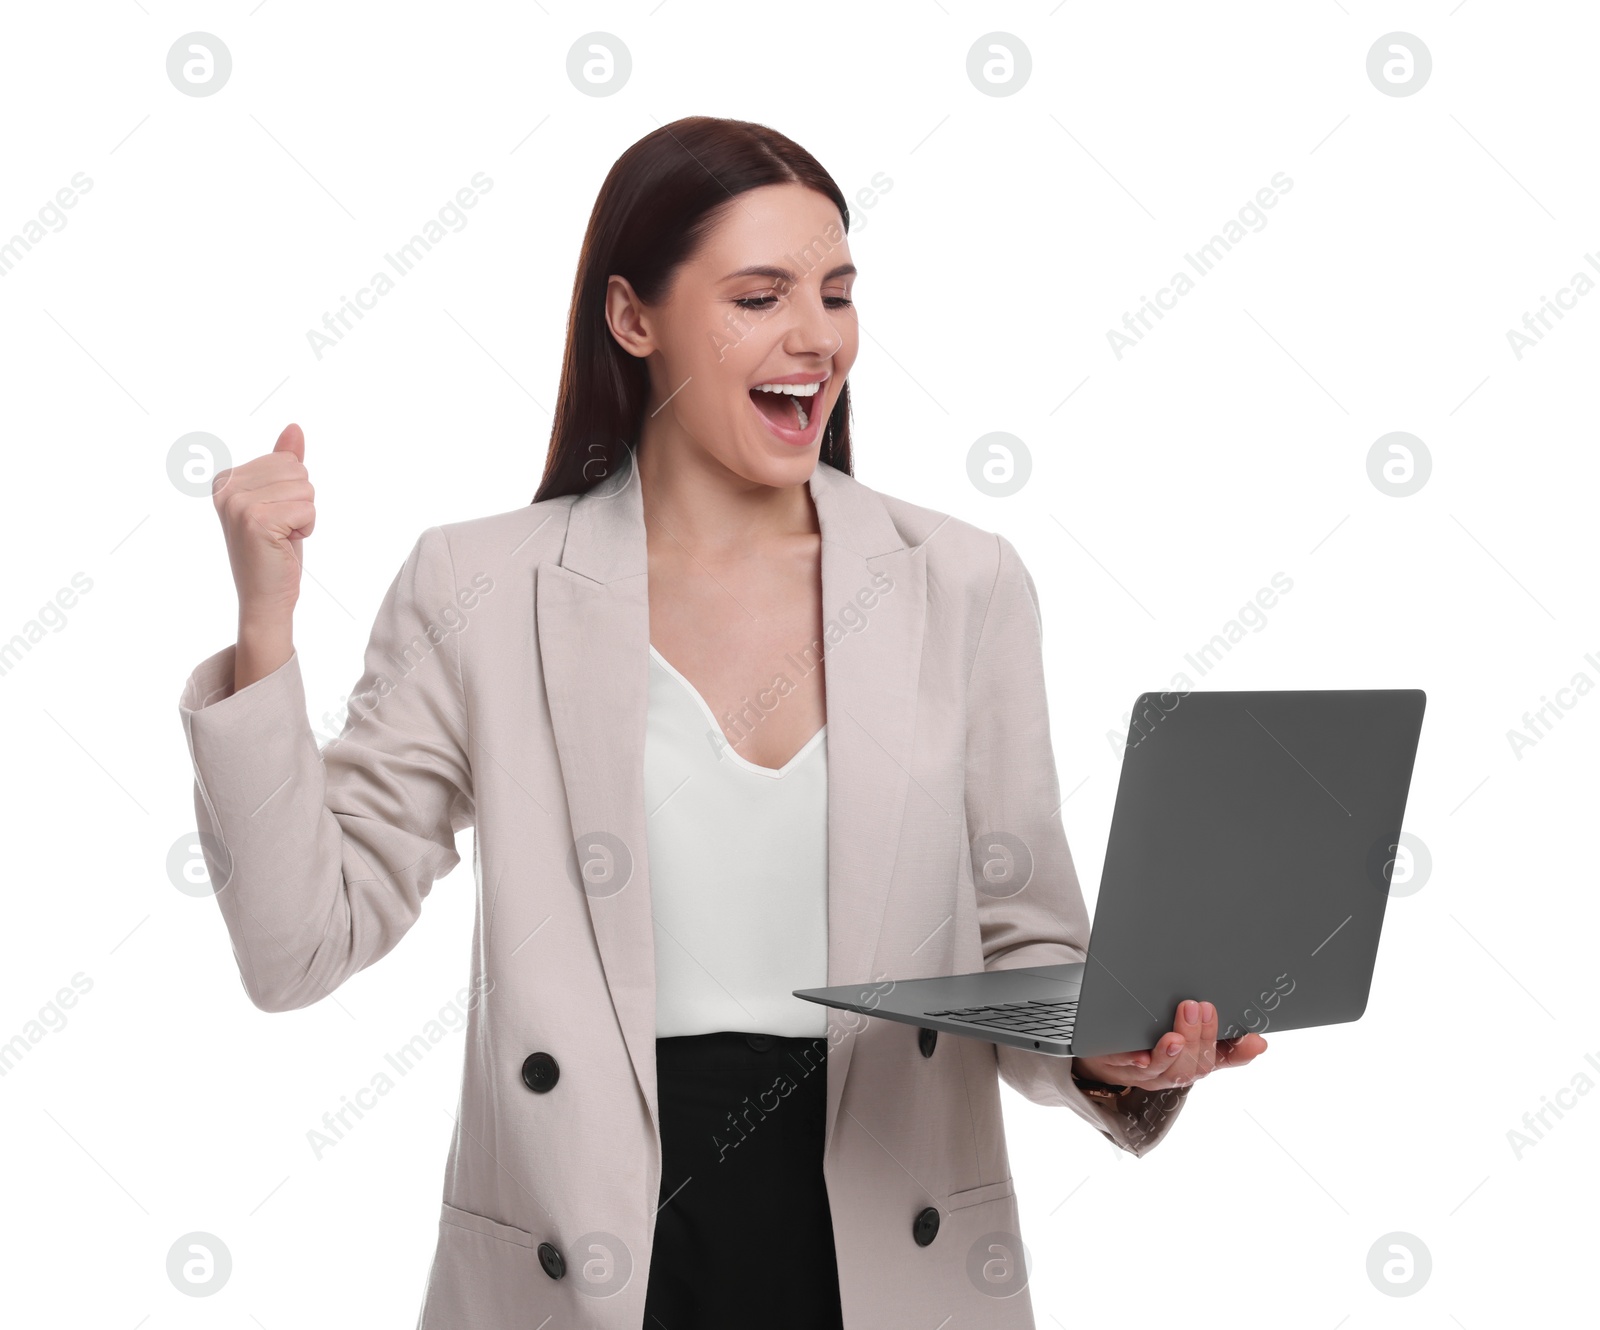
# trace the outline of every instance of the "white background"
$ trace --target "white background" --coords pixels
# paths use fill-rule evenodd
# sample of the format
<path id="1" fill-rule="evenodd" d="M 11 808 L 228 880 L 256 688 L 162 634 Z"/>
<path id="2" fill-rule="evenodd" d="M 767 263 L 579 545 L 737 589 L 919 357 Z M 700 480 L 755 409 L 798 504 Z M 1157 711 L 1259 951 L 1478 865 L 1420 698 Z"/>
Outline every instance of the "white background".
<path id="1" fill-rule="evenodd" d="M 908 3 L 839 7 L 714 4 L 185 4 L 7 5 L 0 51 L 0 244 L 82 171 L 93 188 L 0 278 L 0 362 L 6 411 L 3 642 L 82 573 L 93 586 L 0 680 L 13 863 L 0 959 L 0 1041 L 23 1038 L 1 1081 L 7 1322 L 119 1327 L 412 1325 L 432 1251 L 463 1046 L 456 1032 L 320 1160 L 305 1136 L 467 984 L 472 848 L 397 951 L 315 1007 L 267 1016 L 247 1001 L 215 903 L 174 889 L 167 857 L 195 820 L 177 698 L 187 671 L 233 636 L 233 588 L 210 499 L 182 495 L 166 475 L 174 440 L 208 430 L 244 461 L 300 421 L 319 510 L 295 632 L 316 730 L 342 711 L 379 598 L 422 529 L 527 503 L 544 459 L 576 254 L 598 185 L 631 141 L 686 113 L 761 120 L 805 144 L 852 197 L 881 172 L 893 182 L 851 226 L 863 349 L 852 374 L 858 476 L 869 485 L 1007 535 L 1038 582 L 1066 825 L 1091 907 L 1107 837 L 1125 715 L 1281 571 L 1294 587 L 1196 687 L 1423 687 L 1429 698 L 1405 825 L 1433 857 L 1422 889 L 1391 900 L 1370 1006 L 1359 1023 L 1283 1034 L 1253 1068 L 1209 1077 L 1158 1149 L 1135 1161 L 1075 1118 L 1004 1093 L 1040 1326 L 1178 1319 L 1197 1326 L 1498 1327 L 1547 1311 L 1583 1324 L 1600 1298 L 1587 1274 L 1600 1095 L 1580 1096 L 1520 1158 L 1507 1135 L 1600 1057 L 1592 1021 L 1594 744 L 1600 700 L 1591 690 L 1519 758 L 1507 735 L 1578 674 L 1600 681 L 1594 582 L 1594 373 L 1600 294 L 1589 294 L 1519 359 L 1506 334 L 1600 253 L 1600 203 L 1593 179 L 1595 14 L 1578 3 L 1140 5 Z M 480 170 L 494 189 L 337 347 L 317 359 L 305 335 Z M 1280 171 L 1294 188 L 1137 346 L 1117 358 L 1106 337 Z M 222 1237 L 235 1269 L 220 1295 L 186 1298 L 166 1278 L 167 1249 L 192 1229 Z M 633 76 L 615 96 L 583 96 L 565 75 L 568 48 L 596 29 L 628 45 Z M 992 430 L 1022 438 L 1034 467 L 1021 493 L 993 499 L 967 480 L 968 449 Z M 195 30 L 227 43 L 233 74 L 213 97 L 182 96 L 166 77 L 167 50 Z M 995 29 L 1027 45 L 1033 73 L 1013 96 L 983 96 L 966 77 L 968 48 Z M 1394 30 L 1427 44 L 1433 74 L 1414 96 L 1384 96 L 1366 76 L 1367 50 Z M 1385 1296 L 1366 1274 L 1368 1249 L 1394 1230 L 1425 1243 L 1433 1274 L 1413 1296 Z M 1368 478 L 1368 450 L 1392 430 L 1422 439 L 1433 469 L 1418 493 L 1396 498 Z M 42 1038 L 29 1026 L 77 973 L 92 986 Z"/>

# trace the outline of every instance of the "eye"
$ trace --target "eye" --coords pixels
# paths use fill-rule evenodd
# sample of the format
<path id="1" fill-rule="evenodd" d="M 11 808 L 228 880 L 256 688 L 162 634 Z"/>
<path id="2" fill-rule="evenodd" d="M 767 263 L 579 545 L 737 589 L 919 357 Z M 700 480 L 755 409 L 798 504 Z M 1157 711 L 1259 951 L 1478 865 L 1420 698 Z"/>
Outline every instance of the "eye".
<path id="1" fill-rule="evenodd" d="M 751 298 L 737 298 L 732 302 L 740 307 L 749 310 L 765 310 L 778 298 L 774 296 L 763 296 Z M 852 306 L 854 301 L 846 297 L 830 296 L 824 298 L 824 305 L 831 309 L 840 309 Z"/>

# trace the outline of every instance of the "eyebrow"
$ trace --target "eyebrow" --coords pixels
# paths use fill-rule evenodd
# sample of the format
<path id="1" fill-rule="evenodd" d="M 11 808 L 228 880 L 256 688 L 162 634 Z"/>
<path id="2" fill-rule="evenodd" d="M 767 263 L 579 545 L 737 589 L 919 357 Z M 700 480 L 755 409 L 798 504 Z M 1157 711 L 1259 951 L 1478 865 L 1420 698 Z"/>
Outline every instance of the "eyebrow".
<path id="1" fill-rule="evenodd" d="M 797 280 L 795 274 L 787 268 L 767 265 L 752 265 L 726 275 L 724 281 L 742 277 L 759 276 L 793 283 Z M 858 270 L 852 262 L 834 267 L 824 274 L 822 280 L 827 281 L 841 276 L 857 274 Z"/>

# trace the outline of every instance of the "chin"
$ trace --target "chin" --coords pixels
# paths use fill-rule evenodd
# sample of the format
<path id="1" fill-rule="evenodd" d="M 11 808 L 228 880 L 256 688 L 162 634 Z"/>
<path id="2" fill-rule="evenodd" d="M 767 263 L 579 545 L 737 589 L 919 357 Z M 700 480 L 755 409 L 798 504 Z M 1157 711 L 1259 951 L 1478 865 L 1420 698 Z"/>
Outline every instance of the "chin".
<path id="1" fill-rule="evenodd" d="M 818 462 L 817 454 L 810 450 L 782 455 L 734 458 L 725 463 L 732 470 L 753 482 L 780 488 L 803 484 L 808 481 Z"/>

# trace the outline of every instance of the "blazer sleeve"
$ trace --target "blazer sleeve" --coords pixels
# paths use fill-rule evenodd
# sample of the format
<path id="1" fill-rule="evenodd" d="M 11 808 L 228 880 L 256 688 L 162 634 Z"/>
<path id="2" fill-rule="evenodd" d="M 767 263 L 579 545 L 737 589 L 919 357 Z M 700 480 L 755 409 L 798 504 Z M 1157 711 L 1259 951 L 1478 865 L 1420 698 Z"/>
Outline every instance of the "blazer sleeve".
<path id="1" fill-rule="evenodd" d="M 194 803 L 202 851 L 246 990 L 255 1005 L 269 1012 L 308 1007 L 390 951 L 414 922 L 433 883 L 459 864 L 454 835 L 473 824 L 474 809 L 457 629 L 462 625 L 447 537 L 435 526 L 420 535 L 381 601 L 341 735 L 320 750 L 309 723 L 297 650 L 279 669 L 236 692 L 232 688 L 236 648 L 232 644 L 198 664 L 185 683 L 178 706 L 194 770 Z"/>
<path id="2" fill-rule="evenodd" d="M 1042 653 L 1042 628 L 1034 582 L 1011 543 L 998 535 L 998 567 L 969 680 L 968 705 L 966 812 L 974 857 L 979 924 L 986 970 L 1084 961 L 1090 934 L 1090 922 L 1059 812 L 1061 800 L 1051 744 Z M 1002 1079 L 1027 1098 L 1039 1104 L 1070 1107 L 1119 1147 L 1141 1156 L 1163 1137 L 1186 1099 L 1189 1087 L 1153 1094 L 1135 1090 L 1115 1105 L 1086 1095 L 1071 1079 L 1072 1060 L 996 1043 L 996 1054 Z M 1020 890 L 985 890 L 982 862 L 1008 856 L 1031 861 L 1031 875 Z"/>

